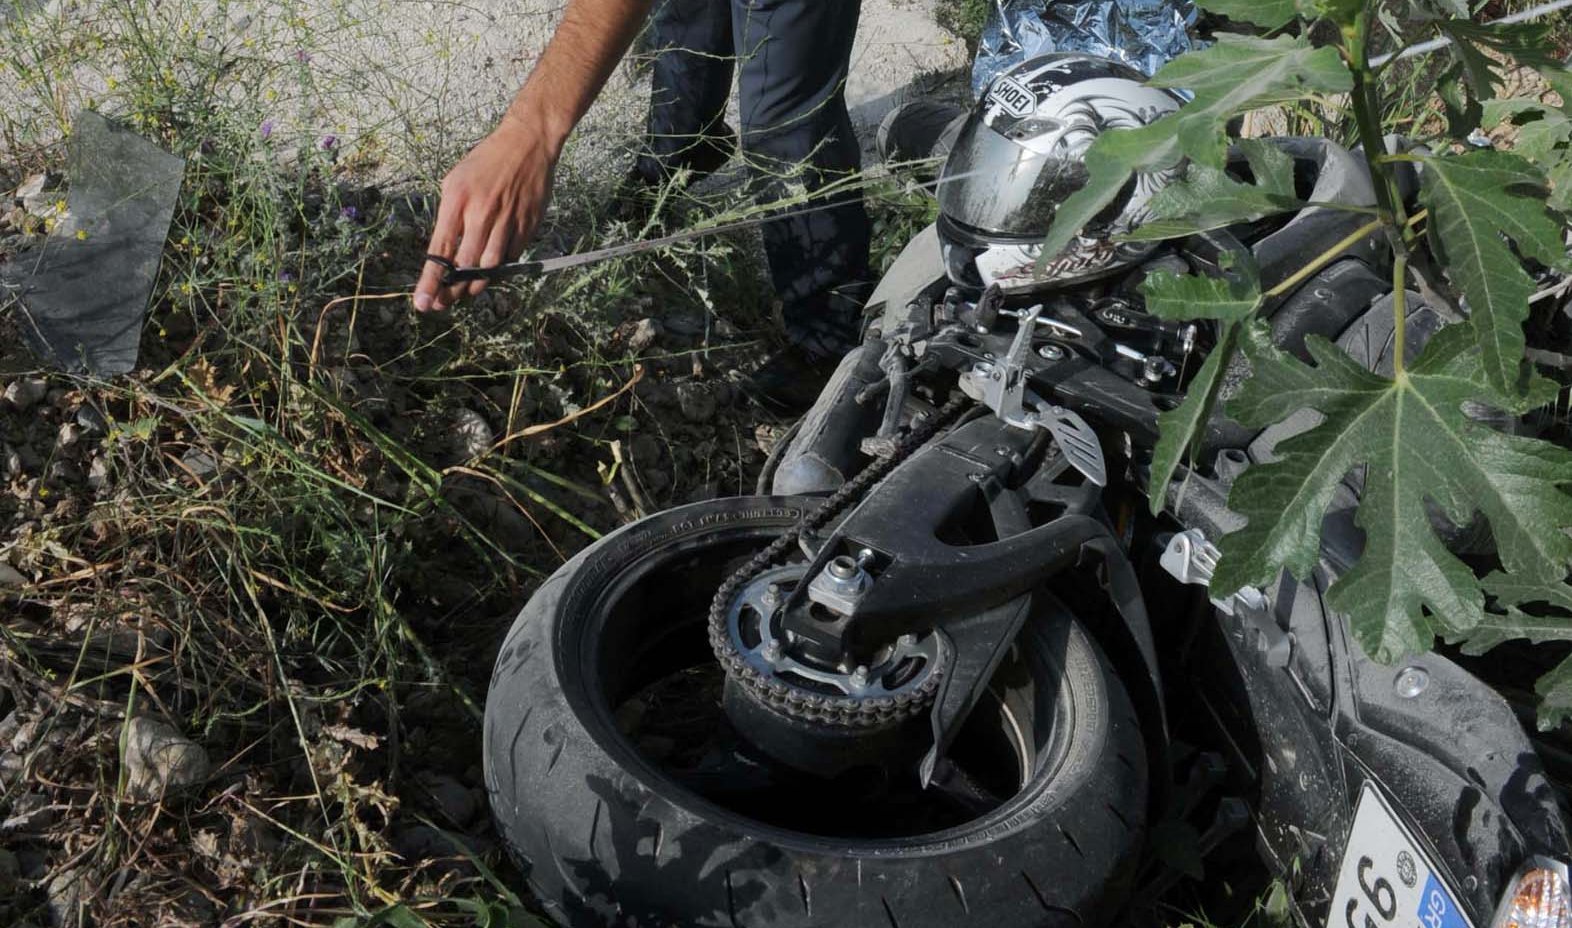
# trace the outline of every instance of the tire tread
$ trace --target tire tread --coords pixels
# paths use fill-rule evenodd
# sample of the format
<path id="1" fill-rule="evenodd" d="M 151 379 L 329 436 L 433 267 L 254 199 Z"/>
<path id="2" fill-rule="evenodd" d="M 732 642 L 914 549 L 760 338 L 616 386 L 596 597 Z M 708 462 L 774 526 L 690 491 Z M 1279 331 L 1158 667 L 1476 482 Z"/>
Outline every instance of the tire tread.
<path id="1" fill-rule="evenodd" d="M 1076 698 L 1101 699 L 1084 716 L 1103 720 L 1085 731 L 1102 733 L 1081 747 L 1097 774 L 1078 781 L 1038 819 L 1002 834 L 953 839 L 906 856 L 888 851 L 858 855 L 779 845 L 717 823 L 657 792 L 601 748 L 575 709 L 574 679 L 562 677 L 564 622 L 593 597 L 582 588 L 607 576 L 605 564 L 588 573 L 589 559 L 646 557 L 653 545 L 684 537 L 677 523 L 694 525 L 693 533 L 738 526 L 738 518 L 701 520 L 689 509 L 652 516 L 641 539 L 614 532 L 575 557 L 539 589 L 508 634 L 487 701 L 486 769 L 507 772 L 487 779 L 500 837 L 521 863 L 536 896 L 559 923 L 587 928 L 612 920 L 626 927 L 681 924 L 790 928 L 867 923 L 877 899 L 891 928 L 947 928 L 963 917 L 992 928 L 1033 928 L 1042 924 L 1099 923 L 1116 892 L 1069 879 L 1037 884 L 1029 873 L 1113 872 L 1125 877 L 1144 830 L 1144 804 L 1130 809 L 1121 829 L 1102 811 L 1145 786 L 1144 746 L 1126 694 L 1084 627 L 1072 635 L 1081 680 L 1101 681 Z M 728 500 L 707 504 L 706 517 L 733 506 L 763 510 L 758 501 Z M 1002 858 L 1020 867 L 1017 883 L 998 867 Z M 1057 831 L 1062 841 L 1043 840 Z"/>

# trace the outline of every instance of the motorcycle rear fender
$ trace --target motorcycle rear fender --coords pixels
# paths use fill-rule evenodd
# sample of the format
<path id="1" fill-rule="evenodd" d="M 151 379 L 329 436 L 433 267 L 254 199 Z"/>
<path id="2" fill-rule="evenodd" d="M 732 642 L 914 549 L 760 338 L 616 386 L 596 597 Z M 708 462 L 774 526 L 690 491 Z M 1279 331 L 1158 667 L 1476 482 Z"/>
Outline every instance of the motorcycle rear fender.
<path id="1" fill-rule="evenodd" d="M 1477 928 L 1486 927 L 1505 884 L 1526 856 L 1540 854 L 1566 859 L 1569 852 L 1567 827 L 1558 796 L 1514 711 L 1495 690 L 1441 654 L 1432 653 L 1387 666 L 1367 658 L 1350 634 L 1346 617 L 1326 609 L 1323 594 L 1338 573 L 1337 540 L 1356 541 L 1352 492 L 1345 488 L 1325 527 L 1330 557 L 1303 584 L 1285 576 L 1270 593 L 1270 613 L 1259 617 L 1214 615 L 1236 677 L 1213 665 L 1187 667 L 1190 676 L 1212 687 L 1212 707 L 1236 751 L 1235 763 L 1258 792 L 1256 824 L 1263 857 L 1293 886 L 1295 899 L 1310 924 L 1324 924 L 1360 790 L 1366 781 L 1376 782 L 1446 873 Z M 1209 521 L 1197 510 L 1225 499 L 1226 487 L 1197 492 L 1220 481 L 1192 475 L 1187 509 L 1211 538 L 1235 518 L 1224 509 Z M 1395 684 L 1399 674 L 1410 667 L 1424 672 L 1428 682 L 1417 696 L 1405 697 Z M 1281 650 L 1263 646 L 1273 633 L 1291 642 L 1285 662 Z"/>

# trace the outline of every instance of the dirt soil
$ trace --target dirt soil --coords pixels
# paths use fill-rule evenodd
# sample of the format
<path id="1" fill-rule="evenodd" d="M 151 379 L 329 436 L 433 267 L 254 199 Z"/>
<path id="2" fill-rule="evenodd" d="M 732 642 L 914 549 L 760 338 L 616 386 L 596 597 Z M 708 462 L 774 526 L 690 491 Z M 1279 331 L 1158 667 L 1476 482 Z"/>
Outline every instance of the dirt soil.
<path id="1" fill-rule="evenodd" d="M 543 578 L 591 540 L 646 512 L 725 494 L 748 493 L 784 422 L 748 402 L 737 383 L 780 336 L 753 236 L 718 237 L 569 276 L 503 288 L 450 315 L 415 317 L 404 294 L 422 253 L 432 202 L 419 194 L 506 100 L 554 21 L 556 4 L 304 3 L 288 18 L 238 4 L 213 5 L 204 27 L 233 40 L 238 62 L 264 43 L 273 59 L 247 91 L 266 108 L 191 114 L 184 73 L 136 75 L 79 63 L 78 104 L 134 79 L 171 97 L 132 111 L 161 143 L 212 130 L 185 149 L 189 172 L 134 375 L 104 382 L 47 371 L 23 346 L 19 305 L 0 291 L 0 924 L 150 926 L 530 923 L 532 906 L 492 830 L 480 776 L 481 712 L 496 647 L 520 606 Z M 605 189 L 623 169 L 647 93 L 631 68 L 597 107 L 565 165 L 542 249 L 566 251 L 650 233 L 606 219 Z M 869 130 L 889 107 L 964 63 L 964 45 L 932 24 L 930 0 L 867 0 L 851 90 L 853 110 Z M 59 218 L 62 178 L 37 195 L 0 200 L 0 260 L 23 252 Z M 0 108 L 33 128 L 4 172 L 60 163 L 47 112 L 15 86 L 0 86 Z M 90 57 L 95 5 L 58 0 L 24 7 Z M 308 109 L 271 90 L 271 79 L 333 88 Z M 895 242 L 910 232 L 899 209 L 880 211 L 881 238 Z M 719 184 L 706 210 L 737 208 L 737 192 Z M 285 44 L 289 28 L 307 30 L 310 48 Z"/>

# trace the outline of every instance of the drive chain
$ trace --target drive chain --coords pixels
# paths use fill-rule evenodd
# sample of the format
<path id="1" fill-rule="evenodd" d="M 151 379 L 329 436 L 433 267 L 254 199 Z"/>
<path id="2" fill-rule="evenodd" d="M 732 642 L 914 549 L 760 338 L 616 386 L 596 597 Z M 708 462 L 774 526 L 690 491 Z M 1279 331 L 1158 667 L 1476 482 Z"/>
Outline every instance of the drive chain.
<path id="1" fill-rule="evenodd" d="M 803 516 L 796 526 L 779 536 L 721 584 L 711 604 L 709 620 L 710 645 L 728 677 L 741 684 L 764 703 L 796 718 L 853 728 L 881 727 L 923 713 L 932 702 L 941 681 L 943 668 L 939 668 L 914 690 L 894 696 L 866 698 L 813 693 L 765 676 L 743 659 L 733 646 L 728 628 L 728 613 L 733 598 L 747 584 L 797 545 L 804 533 L 820 530 L 856 501 L 944 427 L 954 420 L 971 402 L 958 395 L 913 428 L 890 453 L 877 458 L 828 497 L 819 507 Z"/>

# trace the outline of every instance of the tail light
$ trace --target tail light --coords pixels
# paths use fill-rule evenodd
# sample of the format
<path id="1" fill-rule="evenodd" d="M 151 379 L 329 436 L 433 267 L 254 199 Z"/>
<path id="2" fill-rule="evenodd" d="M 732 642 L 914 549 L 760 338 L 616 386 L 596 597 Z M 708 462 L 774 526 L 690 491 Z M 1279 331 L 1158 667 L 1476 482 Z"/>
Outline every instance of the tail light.
<path id="1" fill-rule="evenodd" d="M 1490 928 L 1572 928 L 1572 884 L 1569 880 L 1568 865 L 1546 857 L 1533 857 L 1528 860 L 1508 884 Z"/>

